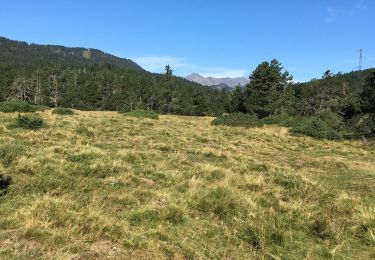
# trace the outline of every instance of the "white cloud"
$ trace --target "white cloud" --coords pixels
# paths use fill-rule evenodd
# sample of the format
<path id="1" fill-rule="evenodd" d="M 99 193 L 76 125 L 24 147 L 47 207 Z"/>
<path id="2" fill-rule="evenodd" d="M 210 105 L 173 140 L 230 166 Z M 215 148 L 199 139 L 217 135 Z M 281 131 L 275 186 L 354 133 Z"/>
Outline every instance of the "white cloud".
<path id="1" fill-rule="evenodd" d="M 146 56 L 142 57 L 136 57 L 130 58 L 145 69 L 149 71 L 159 73 L 164 72 L 164 69 L 167 64 L 171 65 L 172 69 L 173 69 L 175 74 L 181 76 L 186 76 L 192 73 L 198 73 L 206 77 L 210 76 L 215 77 L 243 77 L 243 76 L 247 77 L 247 70 L 243 69 L 239 69 L 216 67 L 208 67 L 196 65 L 188 62 L 182 58 L 170 56 Z"/>
<path id="2" fill-rule="evenodd" d="M 342 11 L 341 10 L 330 7 L 328 7 L 327 10 L 327 17 L 325 19 L 326 22 L 329 23 L 336 21 L 337 17 L 342 14 Z"/>

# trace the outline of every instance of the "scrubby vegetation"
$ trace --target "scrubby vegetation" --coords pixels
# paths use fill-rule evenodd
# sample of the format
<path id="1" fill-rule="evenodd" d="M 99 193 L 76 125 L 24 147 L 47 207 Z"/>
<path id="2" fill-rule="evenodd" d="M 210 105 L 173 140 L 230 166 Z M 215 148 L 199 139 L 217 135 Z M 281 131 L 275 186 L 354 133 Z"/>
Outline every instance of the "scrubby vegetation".
<path id="1" fill-rule="evenodd" d="M 42 118 L 38 116 L 34 115 L 21 115 L 19 114 L 16 120 L 15 126 L 18 127 L 28 129 L 32 129 L 34 130 L 42 128 L 44 126 L 44 122 Z"/>
<path id="2" fill-rule="evenodd" d="M 257 127 L 262 126 L 262 122 L 256 118 L 256 116 L 248 114 L 241 113 L 239 112 L 240 113 L 224 114 L 220 116 L 219 116 L 212 121 L 213 126 L 214 125 L 224 125 L 233 126 L 252 127 Z"/>
<path id="3" fill-rule="evenodd" d="M 287 127 L 291 127 L 296 125 L 304 118 L 300 117 L 290 116 L 286 114 L 274 114 L 276 115 L 272 115 L 262 118 L 261 121 L 263 123 L 266 125 L 277 125 Z"/>
<path id="4" fill-rule="evenodd" d="M 284 259 L 374 259 L 375 207 L 375 149 L 355 140 L 335 141 L 314 139 L 292 134 L 276 124 L 247 128 L 212 126 L 210 117 L 183 117 L 162 115 L 159 120 L 129 117 L 113 112 L 83 112 L 71 117 L 57 117 L 48 112 L 38 113 L 51 126 L 35 131 L 22 131 L 7 126 L 18 114 L 2 114 L 0 133 L 0 163 L 1 179 L 7 192 L 0 197 L 0 258 L 9 259 L 43 258 L 48 259 L 86 259 L 111 257 L 121 259 L 137 258 L 156 259 L 185 258 L 191 259 L 216 258 L 245 259 L 279 258 Z M 12 178 L 10 185 L 6 175 Z"/>
<path id="5" fill-rule="evenodd" d="M 67 108 L 63 108 L 59 107 L 61 108 L 55 108 L 52 110 L 52 114 L 63 115 L 73 115 L 74 113 L 75 112 L 71 109 Z"/>
<path id="6" fill-rule="evenodd" d="M 120 111 L 120 113 L 126 116 L 137 117 L 153 119 L 159 119 L 159 115 L 156 113 L 152 111 L 140 110 L 134 110 L 132 111 Z"/>
<path id="7" fill-rule="evenodd" d="M 4 112 L 8 113 L 13 112 L 30 112 L 43 111 L 47 109 L 48 109 L 48 107 L 42 106 L 32 105 L 26 102 L 18 100 L 13 100 L 15 101 L 6 101 L 0 102 L 0 112 Z"/>
<path id="8" fill-rule="evenodd" d="M 333 140 L 340 139 L 341 137 L 339 133 L 330 125 L 325 121 L 317 117 L 310 117 L 312 118 L 307 118 L 303 119 L 300 123 L 295 125 L 291 129 L 293 133 L 302 134 L 316 138 L 323 139 L 328 139 Z"/>

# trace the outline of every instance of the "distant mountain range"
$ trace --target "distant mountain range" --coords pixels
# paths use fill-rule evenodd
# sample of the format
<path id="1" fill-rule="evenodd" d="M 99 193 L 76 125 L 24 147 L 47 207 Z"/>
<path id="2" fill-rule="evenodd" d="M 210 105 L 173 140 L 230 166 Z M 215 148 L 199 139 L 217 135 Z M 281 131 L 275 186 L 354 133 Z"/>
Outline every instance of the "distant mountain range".
<path id="1" fill-rule="evenodd" d="M 197 73 L 194 73 L 190 75 L 185 78 L 189 80 L 198 83 L 202 85 L 209 86 L 215 88 L 220 89 L 228 87 L 229 88 L 233 88 L 238 85 L 245 86 L 249 81 L 248 79 L 244 77 L 230 78 L 229 77 L 223 78 L 205 77 Z"/>

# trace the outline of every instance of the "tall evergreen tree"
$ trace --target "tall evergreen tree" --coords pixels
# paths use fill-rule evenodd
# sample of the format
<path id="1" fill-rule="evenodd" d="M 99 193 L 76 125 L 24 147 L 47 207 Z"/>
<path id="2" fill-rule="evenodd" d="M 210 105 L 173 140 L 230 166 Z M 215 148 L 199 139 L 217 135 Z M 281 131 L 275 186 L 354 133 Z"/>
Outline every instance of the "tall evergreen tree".
<path id="1" fill-rule="evenodd" d="M 284 91 L 292 79 L 292 78 L 287 71 L 283 72 L 283 68 L 279 62 L 275 59 L 270 62 L 263 62 L 254 70 L 250 76 L 250 82 L 246 85 L 244 99 L 244 105 L 247 112 L 254 114 L 259 118 L 265 117 L 275 113 L 281 113 L 282 109 L 283 95 Z"/>

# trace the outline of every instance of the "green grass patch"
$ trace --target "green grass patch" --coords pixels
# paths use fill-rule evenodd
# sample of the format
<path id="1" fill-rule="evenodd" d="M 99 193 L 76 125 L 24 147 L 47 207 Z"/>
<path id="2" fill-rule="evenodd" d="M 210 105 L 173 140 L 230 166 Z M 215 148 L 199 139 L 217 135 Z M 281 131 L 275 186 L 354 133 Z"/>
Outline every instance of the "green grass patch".
<path id="1" fill-rule="evenodd" d="M 234 196 L 233 192 L 229 189 L 225 187 L 218 187 L 207 190 L 201 197 L 197 198 L 197 206 L 196 204 L 197 209 L 203 213 L 211 213 L 219 219 L 228 222 L 232 222 L 233 218 L 242 216 L 247 213 L 247 208 L 241 202 L 238 197 Z"/>
<path id="2" fill-rule="evenodd" d="M 55 108 L 52 110 L 52 114 L 63 115 L 73 115 L 74 113 L 74 111 L 68 108 Z"/>
<path id="3" fill-rule="evenodd" d="M 156 113 L 152 111 L 140 110 L 134 110 L 132 111 L 127 112 L 123 111 L 120 111 L 120 113 L 126 116 L 136 117 L 143 118 L 155 119 L 155 120 L 159 119 L 159 115 Z"/>
<path id="4" fill-rule="evenodd" d="M 26 147 L 23 145 L 17 142 L 11 142 L 13 143 L 7 142 L 1 142 L 0 145 L 0 161 L 1 161 L 3 165 L 8 166 L 17 158 L 22 155 L 23 155 L 26 150 Z"/>

